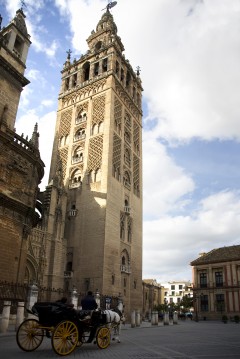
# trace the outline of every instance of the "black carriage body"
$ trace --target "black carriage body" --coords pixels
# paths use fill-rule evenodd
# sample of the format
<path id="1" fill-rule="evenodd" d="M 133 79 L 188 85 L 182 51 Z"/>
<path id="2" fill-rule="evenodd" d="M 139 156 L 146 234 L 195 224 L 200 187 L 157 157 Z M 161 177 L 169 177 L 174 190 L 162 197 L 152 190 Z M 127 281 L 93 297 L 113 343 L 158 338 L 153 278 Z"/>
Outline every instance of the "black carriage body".
<path id="1" fill-rule="evenodd" d="M 61 303 L 57 302 L 38 302 L 33 305 L 32 310 L 33 313 L 38 315 L 40 325 L 43 326 L 50 327 L 54 327 L 59 323 L 64 320 L 69 320 L 75 322 L 76 322 L 78 318 L 77 311 L 72 307 L 66 304 Z"/>

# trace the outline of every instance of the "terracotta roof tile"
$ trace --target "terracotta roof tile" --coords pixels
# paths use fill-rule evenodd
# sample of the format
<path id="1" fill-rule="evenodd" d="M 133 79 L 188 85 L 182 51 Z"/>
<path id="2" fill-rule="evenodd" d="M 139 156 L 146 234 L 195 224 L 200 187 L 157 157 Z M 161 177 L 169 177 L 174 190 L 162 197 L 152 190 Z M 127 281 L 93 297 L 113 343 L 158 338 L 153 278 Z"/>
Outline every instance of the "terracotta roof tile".
<path id="1" fill-rule="evenodd" d="M 211 250 L 211 251 L 204 254 L 200 257 L 194 260 L 190 263 L 192 267 L 193 266 L 203 264 L 215 263 L 222 262 L 238 260 L 240 260 L 240 245 L 233 245 L 235 246 L 223 247 L 216 249 Z"/>

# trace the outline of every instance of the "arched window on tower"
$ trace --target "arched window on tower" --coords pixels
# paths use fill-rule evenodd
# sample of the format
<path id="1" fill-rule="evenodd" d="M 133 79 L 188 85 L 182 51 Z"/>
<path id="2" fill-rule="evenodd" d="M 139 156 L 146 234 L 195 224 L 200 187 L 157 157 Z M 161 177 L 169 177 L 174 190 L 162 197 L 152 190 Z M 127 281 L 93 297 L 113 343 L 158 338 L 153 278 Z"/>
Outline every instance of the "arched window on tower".
<path id="1" fill-rule="evenodd" d="M 81 139 L 85 139 L 86 135 L 85 133 L 85 129 L 83 128 L 81 128 L 77 130 L 74 137 L 74 141 L 77 141 Z"/>
<path id="2" fill-rule="evenodd" d="M 103 122 L 99 122 L 98 127 L 98 133 L 102 133 L 103 132 L 103 128 L 104 126 Z"/>
<path id="3" fill-rule="evenodd" d="M 102 46 L 102 42 L 100 41 L 98 41 L 95 46 L 95 51 L 99 51 L 100 50 Z"/>
<path id="4" fill-rule="evenodd" d="M 130 261 L 128 252 L 125 248 L 122 252 L 121 257 L 121 272 L 127 273 L 130 274 L 131 272 L 130 265 Z"/>
<path id="5" fill-rule="evenodd" d="M 77 113 L 77 114 L 76 118 L 75 123 L 78 124 L 82 122 L 85 122 L 87 119 L 87 115 L 85 111 L 81 110 Z"/>
<path id="6" fill-rule="evenodd" d="M 72 174 L 70 179 L 69 188 L 73 188 L 80 187 L 82 183 L 82 173 L 80 169 L 76 169 Z"/>
<path id="7" fill-rule="evenodd" d="M 78 163 L 83 161 L 83 149 L 82 147 L 78 147 L 74 150 L 72 158 L 72 163 Z"/>
<path id="8" fill-rule="evenodd" d="M 82 68 L 83 72 L 83 81 L 88 81 L 90 77 L 90 62 L 86 62 L 83 66 Z"/>

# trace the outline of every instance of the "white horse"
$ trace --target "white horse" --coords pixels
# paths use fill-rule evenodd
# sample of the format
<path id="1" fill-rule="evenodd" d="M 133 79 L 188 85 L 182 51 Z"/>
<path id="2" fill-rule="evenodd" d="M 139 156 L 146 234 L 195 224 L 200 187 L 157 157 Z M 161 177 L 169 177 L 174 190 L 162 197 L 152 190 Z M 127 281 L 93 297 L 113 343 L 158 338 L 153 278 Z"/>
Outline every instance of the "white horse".
<path id="1" fill-rule="evenodd" d="M 118 305 L 115 309 L 107 310 L 109 309 L 103 310 L 103 313 L 106 314 L 107 324 L 107 325 L 111 332 L 112 336 L 112 340 L 116 340 L 119 344 L 120 343 L 120 339 L 121 323 L 123 319 L 123 304 L 120 300 L 118 303 Z"/>

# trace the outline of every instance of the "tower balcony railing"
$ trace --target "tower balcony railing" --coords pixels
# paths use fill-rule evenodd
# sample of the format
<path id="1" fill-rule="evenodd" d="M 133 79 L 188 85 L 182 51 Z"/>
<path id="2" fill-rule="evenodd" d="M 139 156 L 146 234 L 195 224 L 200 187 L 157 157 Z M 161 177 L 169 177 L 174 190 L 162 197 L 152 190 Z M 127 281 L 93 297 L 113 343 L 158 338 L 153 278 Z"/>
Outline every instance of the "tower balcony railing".
<path id="1" fill-rule="evenodd" d="M 73 271 L 64 271 L 64 279 L 71 279 L 73 276 Z"/>
<path id="2" fill-rule="evenodd" d="M 79 162 L 83 162 L 83 157 L 75 156 L 73 156 L 72 159 L 72 164 L 79 163 Z"/>
<path id="3" fill-rule="evenodd" d="M 72 189 L 77 188 L 81 186 L 82 182 L 78 181 L 79 182 L 75 182 L 69 183 L 69 189 Z"/>
<path id="4" fill-rule="evenodd" d="M 131 211 L 131 208 L 128 206 L 124 206 L 124 210 L 125 214 L 126 214 L 130 215 Z"/>
<path id="5" fill-rule="evenodd" d="M 130 265 L 121 265 L 120 268 L 121 272 L 129 274 L 131 273 L 131 269 Z"/>
<path id="6" fill-rule="evenodd" d="M 79 135 L 75 135 L 74 137 L 74 141 L 76 141 L 81 140 L 86 138 L 86 134 L 83 134 Z"/>
<path id="7" fill-rule="evenodd" d="M 88 119 L 87 118 L 86 116 L 82 116 L 84 117 L 76 118 L 75 123 L 76 125 L 84 122 Z"/>

